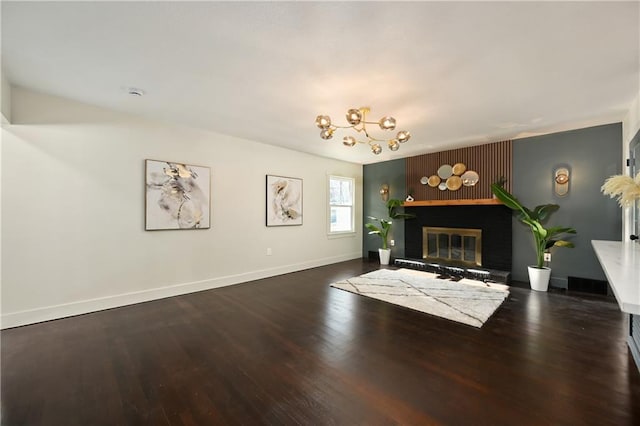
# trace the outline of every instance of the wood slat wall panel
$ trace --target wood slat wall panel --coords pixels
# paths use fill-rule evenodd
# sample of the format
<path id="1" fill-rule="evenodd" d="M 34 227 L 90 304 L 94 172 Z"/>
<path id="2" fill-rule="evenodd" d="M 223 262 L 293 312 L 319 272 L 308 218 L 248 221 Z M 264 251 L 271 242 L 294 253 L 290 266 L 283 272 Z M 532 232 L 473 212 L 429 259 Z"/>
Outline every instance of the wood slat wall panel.
<path id="1" fill-rule="evenodd" d="M 489 144 L 462 148 L 406 158 L 406 186 L 408 193 L 412 195 L 416 201 L 435 200 L 481 199 L 493 198 L 489 185 L 503 175 L 507 180 L 504 186 L 508 191 L 512 191 L 512 141 L 508 140 Z M 476 171 L 479 175 L 479 182 L 474 186 L 470 187 L 462 186 L 458 191 L 442 190 L 419 183 L 420 179 L 425 176 L 436 175 L 439 167 L 444 164 L 454 165 L 456 163 L 464 163 L 468 170 Z"/>

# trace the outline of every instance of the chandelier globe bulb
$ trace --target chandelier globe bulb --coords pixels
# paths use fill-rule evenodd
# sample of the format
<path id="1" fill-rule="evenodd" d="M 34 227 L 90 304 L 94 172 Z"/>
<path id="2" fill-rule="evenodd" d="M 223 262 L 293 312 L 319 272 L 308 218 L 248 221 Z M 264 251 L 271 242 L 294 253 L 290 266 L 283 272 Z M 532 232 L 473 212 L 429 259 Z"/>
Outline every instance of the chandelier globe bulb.
<path id="1" fill-rule="evenodd" d="M 394 130 L 396 126 L 396 122 L 395 118 L 389 116 L 385 116 L 379 120 L 379 125 L 382 130 Z"/>
<path id="2" fill-rule="evenodd" d="M 398 132 L 397 137 L 398 142 L 402 143 L 406 142 L 410 139 L 411 135 L 410 132 L 406 131 L 403 130 L 403 131 Z"/>
<path id="3" fill-rule="evenodd" d="M 318 128 L 323 129 L 323 130 L 329 128 L 331 125 L 331 120 L 329 116 L 327 115 L 318 115 L 315 121 L 315 125 L 316 124 Z"/>
<path id="4" fill-rule="evenodd" d="M 321 138 L 327 140 L 332 138 L 333 137 L 334 129 L 330 128 L 325 128 L 327 129 L 323 129 L 320 133 Z"/>
<path id="5" fill-rule="evenodd" d="M 353 126 L 360 124 L 362 120 L 362 112 L 358 109 L 353 108 L 348 110 L 346 116 L 347 122 Z"/>
<path id="6" fill-rule="evenodd" d="M 352 136 L 345 136 L 343 139 L 343 144 L 346 146 L 353 147 L 356 143 L 356 139 Z"/>

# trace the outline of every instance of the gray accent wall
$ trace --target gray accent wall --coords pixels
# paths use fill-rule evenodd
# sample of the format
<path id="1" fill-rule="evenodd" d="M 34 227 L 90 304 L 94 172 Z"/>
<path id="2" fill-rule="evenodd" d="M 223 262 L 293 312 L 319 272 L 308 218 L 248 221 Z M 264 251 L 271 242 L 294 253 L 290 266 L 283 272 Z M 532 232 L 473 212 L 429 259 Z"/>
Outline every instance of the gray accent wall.
<path id="1" fill-rule="evenodd" d="M 592 248 L 591 240 L 620 240 L 622 225 L 622 213 L 616 202 L 600 192 L 600 188 L 606 178 L 612 175 L 621 173 L 622 143 L 622 123 L 611 124 L 535 137 L 513 140 L 513 193 L 525 206 L 532 208 L 537 205 L 551 203 L 560 204 L 560 209 L 551 215 L 547 225 L 575 227 L 577 234 L 570 239 L 576 244 L 575 248 L 552 248 L 552 271 L 551 286 L 566 288 L 568 276 L 601 280 L 606 278 Z M 512 279 L 528 283 L 527 266 L 536 262 L 532 236 L 528 227 L 513 219 L 513 256 Z M 570 171 L 569 193 L 562 197 L 555 195 L 553 188 L 554 171 L 561 166 L 566 166 Z"/>
<path id="2" fill-rule="evenodd" d="M 381 185 L 385 183 L 390 187 L 389 198 L 406 199 L 405 181 L 406 165 L 405 159 L 399 159 L 373 164 L 363 166 L 363 224 L 369 222 L 368 216 L 373 216 L 379 218 L 387 218 L 387 210 L 385 204 L 379 193 Z M 395 222 L 391 229 L 390 238 L 395 240 L 395 245 L 392 249 L 392 257 L 404 257 L 404 224 Z M 363 257 L 367 257 L 369 251 L 377 252 L 377 249 L 381 247 L 380 238 L 376 235 L 369 235 L 367 230 L 363 229 Z"/>

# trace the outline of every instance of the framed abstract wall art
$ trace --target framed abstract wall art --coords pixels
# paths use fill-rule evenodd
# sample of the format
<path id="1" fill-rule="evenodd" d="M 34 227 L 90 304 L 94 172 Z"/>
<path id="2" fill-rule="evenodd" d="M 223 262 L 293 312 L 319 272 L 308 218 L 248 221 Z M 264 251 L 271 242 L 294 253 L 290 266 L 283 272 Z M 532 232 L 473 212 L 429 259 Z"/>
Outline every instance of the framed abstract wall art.
<path id="1" fill-rule="evenodd" d="M 302 179 L 280 176 L 266 175 L 266 226 L 279 226 L 302 225 L 303 212 L 302 211 L 302 198 L 303 194 Z"/>
<path id="2" fill-rule="evenodd" d="M 210 227 L 210 168 L 175 162 L 151 160 L 147 159 L 145 163 L 145 190 L 146 194 L 145 215 L 145 230 L 151 230 L 206 229 Z"/>

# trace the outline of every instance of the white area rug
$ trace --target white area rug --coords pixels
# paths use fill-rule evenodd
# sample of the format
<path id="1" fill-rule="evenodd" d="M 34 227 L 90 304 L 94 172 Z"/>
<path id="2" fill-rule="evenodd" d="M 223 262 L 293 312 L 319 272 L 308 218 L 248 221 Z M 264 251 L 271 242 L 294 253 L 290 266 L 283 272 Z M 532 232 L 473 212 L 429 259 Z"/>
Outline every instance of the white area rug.
<path id="1" fill-rule="evenodd" d="M 363 275 L 332 283 L 332 287 L 402 306 L 480 328 L 509 295 L 508 286 L 494 283 L 486 284 L 480 281 L 465 279 L 456 282 L 448 280 L 437 279 L 435 274 L 427 272 L 405 269 L 393 270 L 381 269 Z"/>

